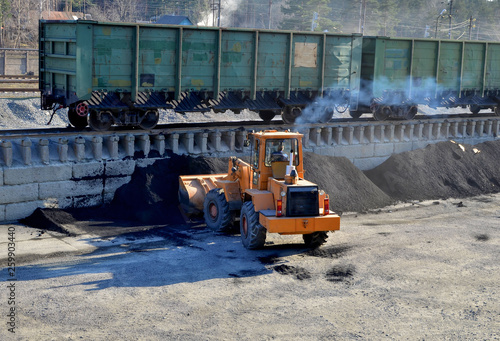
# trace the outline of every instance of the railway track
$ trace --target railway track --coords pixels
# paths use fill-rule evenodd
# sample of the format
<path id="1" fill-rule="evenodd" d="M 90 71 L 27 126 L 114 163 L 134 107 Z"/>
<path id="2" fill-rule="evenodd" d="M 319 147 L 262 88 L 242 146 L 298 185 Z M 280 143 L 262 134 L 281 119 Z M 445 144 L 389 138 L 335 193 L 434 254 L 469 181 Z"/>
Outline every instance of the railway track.
<path id="1" fill-rule="evenodd" d="M 252 121 L 231 121 L 223 122 L 219 121 L 201 122 L 184 122 L 164 124 L 159 124 L 152 130 L 132 129 L 126 126 L 122 127 L 113 127 L 113 129 L 108 131 L 94 131 L 88 127 L 84 129 L 77 129 L 70 126 L 64 128 L 60 127 L 54 128 L 33 128 L 0 130 L 0 138 L 16 139 L 29 138 L 35 139 L 38 138 L 59 138 L 79 136 L 89 137 L 98 136 L 109 136 L 114 134 L 123 135 L 131 134 L 136 135 L 144 134 L 155 135 L 163 134 L 165 135 L 174 134 L 178 132 L 187 133 L 191 132 L 204 133 L 209 133 L 218 130 L 239 130 L 243 131 L 263 129 L 276 129 L 280 130 L 287 129 L 302 131 L 310 129 L 332 128 L 363 127 L 366 129 L 370 127 L 391 126 L 413 126 L 419 124 L 446 122 L 457 124 L 465 124 L 470 121 L 491 121 L 500 122 L 500 117 L 492 113 L 486 113 L 478 115 L 473 115 L 469 113 L 449 115 L 418 115 L 412 120 L 375 121 L 369 116 L 356 119 L 348 118 L 335 118 L 326 123 L 302 124 L 290 125 L 285 123 L 281 120 L 273 120 L 271 125 L 267 124 L 260 120 Z"/>
<path id="2" fill-rule="evenodd" d="M 37 75 L 29 75 L 26 74 L 22 75 L 0 75 L 0 81 L 5 80 L 35 80 L 37 83 L 39 78 Z"/>

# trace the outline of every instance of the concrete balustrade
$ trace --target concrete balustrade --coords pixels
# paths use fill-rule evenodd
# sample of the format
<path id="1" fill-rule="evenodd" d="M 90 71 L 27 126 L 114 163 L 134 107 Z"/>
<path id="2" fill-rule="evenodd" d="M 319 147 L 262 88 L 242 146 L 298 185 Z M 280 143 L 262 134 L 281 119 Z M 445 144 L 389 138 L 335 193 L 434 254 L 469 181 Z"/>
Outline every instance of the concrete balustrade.
<path id="1" fill-rule="evenodd" d="M 153 137 L 154 141 L 153 149 L 157 151 L 160 156 L 163 156 L 165 152 L 166 147 L 165 140 L 165 136 L 160 134 L 161 135 L 156 135 Z"/>
<path id="2" fill-rule="evenodd" d="M 222 128 L 214 130 L 196 130 L 174 131 L 166 130 L 160 133 L 150 134 L 139 131 L 135 134 L 118 132 L 107 134 L 80 133 L 73 136 L 56 137 L 18 137 L 0 136 L 0 221 L 15 220 L 29 215 L 38 207 L 80 207 L 101 205 L 110 202 L 119 187 L 129 182 L 136 167 L 145 166 L 160 158 L 168 158 L 167 150 L 177 154 L 183 154 L 225 157 L 233 155 L 248 155 L 251 149 L 243 147 L 247 132 L 241 129 Z M 349 159 L 361 170 L 370 169 L 380 164 L 393 154 L 425 147 L 430 144 L 453 139 L 460 143 L 475 144 L 500 138 L 500 118 L 478 119 L 471 118 L 464 121 L 460 119 L 438 119 L 427 121 L 348 122 L 344 123 L 335 122 L 300 127 L 300 132 L 304 134 L 303 143 L 304 149 L 321 155 L 342 156 Z M 281 129 L 297 130 L 292 126 L 282 126 Z M 248 126 L 247 131 L 261 128 Z"/>
<path id="3" fill-rule="evenodd" d="M 375 167 L 387 159 L 393 154 L 425 147 L 428 144 L 449 140 L 454 140 L 461 143 L 475 144 L 499 138 L 500 119 L 496 118 L 488 119 L 476 119 L 472 118 L 464 121 L 460 119 L 449 119 L 425 121 L 411 121 L 375 122 L 371 124 L 358 124 L 354 123 L 336 124 L 320 127 L 312 126 L 306 135 L 315 137 L 307 139 L 306 148 L 321 155 L 344 156 L 350 159 L 359 169 L 366 170 Z"/>

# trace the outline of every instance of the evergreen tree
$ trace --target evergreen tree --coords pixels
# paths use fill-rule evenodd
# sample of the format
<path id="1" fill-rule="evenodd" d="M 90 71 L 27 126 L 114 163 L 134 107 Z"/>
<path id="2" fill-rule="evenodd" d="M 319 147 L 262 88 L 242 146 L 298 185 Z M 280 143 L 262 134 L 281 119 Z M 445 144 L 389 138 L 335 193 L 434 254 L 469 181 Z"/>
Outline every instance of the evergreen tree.
<path id="1" fill-rule="evenodd" d="M 381 0 L 377 1 L 370 1 L 368 5 L 373 6 L 371 13 L 372 13 L 370 25 L 372 30 L 375 35 L 392 36 L 396 36 L 396 28 L 401 20 L 398 20 L 398 6 L 396 6 L 402 2 L 395 0 Z"/>
<path id="2" fill-rule="evenodd" d="M 279 26 L 280 29 L 304 31 L 326 31 L 338 31 L 339 29 L 334 21 L 328 16 L 331 10 L 330 6 L 330 1 L 326 0 L 309 0 L 305 1 L 297 0 L 286 0 L 284 5 L 282 7 L 282 11 L 284 15 L 284 19 Z"/>

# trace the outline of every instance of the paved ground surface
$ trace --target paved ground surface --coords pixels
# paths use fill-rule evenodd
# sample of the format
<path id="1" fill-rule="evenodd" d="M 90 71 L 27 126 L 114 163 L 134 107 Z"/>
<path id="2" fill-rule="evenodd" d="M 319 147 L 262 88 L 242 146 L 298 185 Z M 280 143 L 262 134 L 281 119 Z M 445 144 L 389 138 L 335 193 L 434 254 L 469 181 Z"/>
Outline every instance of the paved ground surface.
<path id="1" fill-rule="evenodd" d="M 393 339 L 398 340 L 492 340 L 500 338 L 500 194 L 458 200 L 430 201 L 387 208 L 366 214 L 347 214 L 343 216 L 341 230 L 330 235 L 328 243 L 315 251 L 304 248 L 300 238 L 270 235 L 265 250 L 248 251 L 243 248 L 237 235 L 221 235 L 207 230 L 200 225 L 184 225 L 164 227 L 142 226 L 105 221 L 78 222 L 73 228 L 83 233 L 75 237 L 14 225 L 0 226 L 0 257 L 6 265 L 9 226 L 15 233 L 15 272 L 12 278 L 6 268 L 1 270 L 0 340 L 271 340 L 359 340 Z M 10 317 L 11 300 L 15 302 L 15 334 L 8 332 Z M 122 227 L 126 227 L 127 234 L 117 235 Z"/>

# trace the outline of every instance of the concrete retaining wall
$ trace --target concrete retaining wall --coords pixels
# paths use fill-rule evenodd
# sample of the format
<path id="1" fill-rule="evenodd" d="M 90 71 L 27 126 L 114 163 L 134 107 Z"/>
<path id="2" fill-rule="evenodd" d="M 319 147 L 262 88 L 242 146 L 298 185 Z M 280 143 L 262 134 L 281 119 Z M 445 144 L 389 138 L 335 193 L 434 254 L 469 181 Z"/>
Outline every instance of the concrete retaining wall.
<path id="1" fill-rule="evenodd" d="M 38 207 L 57 207 L 61 208 L 98 206 L 111 201 L 116 190 L 129 181 L 135 168 L 149 165 L 159 158 L 168 158 L 167 149 L 177 154 L 203 155 L 219 157 L 248 154 L 249 150 L 242 145 L 248 130 L 262 129 L 257 127 L 245 127 L 245 130 L 231 128 L 209 131 L 191 130 L 158 132 L 151 134 L 144 133 L 99 135 L 95 133 L 83 133 L 73 136 L 46 138 L 39 136 L 26 137 L 2 136 L 0 145 L 0 221 L 12 221 L 28 216 Z M 452 139 L 461 143 L 475 144 L 499 138 L 500 119 L 474 119 L 463 121 L 458 119 L 419 122 L 335 123 L 310 126 L 302 129 L 305 150 L 324 155 L 346 156 L 361 170 L 370 169 L 378 165 L 395 153 L 422 148 L 429 144 Z"/>
<path id="2" fill-rule="evenodd" d="M 372 169 L 387 160 L 391 155 L 407 151 L 423 148 L 429 144 L 451 140 L 461 143 L 474 145 L 482 142 L 494 140 L 500 138 L 500 118 L 486 119 L 476 119 L 472 118 L 465 121 L 458 119 L 440 119 L 418 122 L 413 121 L 407 122 L 403 121 L 399 122 L 386 123 L 382 122 L 353 125 L 354 124 L 332 125 L 313 127 L 304 132 L 306 136 L 304 144 L 306 148 L 318 154 L 334 156 L 344 156 L 351 160 L 359 169 L 364 170 Z"/>

